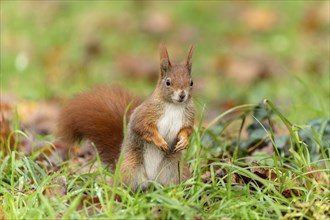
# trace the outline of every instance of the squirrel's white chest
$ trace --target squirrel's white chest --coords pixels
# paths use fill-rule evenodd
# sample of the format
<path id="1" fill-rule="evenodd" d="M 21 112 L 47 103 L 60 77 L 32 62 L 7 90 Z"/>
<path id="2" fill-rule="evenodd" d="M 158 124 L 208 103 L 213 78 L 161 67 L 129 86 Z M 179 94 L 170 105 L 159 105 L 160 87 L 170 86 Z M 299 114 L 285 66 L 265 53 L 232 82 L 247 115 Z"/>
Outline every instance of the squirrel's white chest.
<path id="1" fill-rule="evenodd" d="M 185 105 L 167 104 L 166 103 L 163 115 L 160 118 L 157 124 L 158 130 L 161 135 L 165 140 L 168 143 L 169 147 L 173 147 L 177 139 L 177 136 L 180 130 L 183 126 L 184 121 L 184 117 Z"/>
<path id="2" fill-rule="evenodd" d="M 163 115 L 160 118 L 157 124 L 158 131 L 168 144 L 169 148 L 174 148 L 176 144 L 178 134 L 184 123 L 184 115 L 185 107 L 179 105 L 169 104 L 165 106 Z M 149 179 L 156 179 L 161 171 L 161 167 L 159 167 L 163 160 L 165 155 L 160 149 L 151 144 L 146 144 L 145 147 L 144 161 L 147 175 Z"/>

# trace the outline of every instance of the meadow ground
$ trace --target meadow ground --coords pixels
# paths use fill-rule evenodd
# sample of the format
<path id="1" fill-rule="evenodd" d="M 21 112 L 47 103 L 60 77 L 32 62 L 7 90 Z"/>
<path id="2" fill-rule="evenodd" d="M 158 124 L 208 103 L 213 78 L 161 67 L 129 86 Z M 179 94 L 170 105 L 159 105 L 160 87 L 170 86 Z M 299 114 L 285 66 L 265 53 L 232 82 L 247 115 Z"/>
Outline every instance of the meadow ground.
<path id="1" fill-rule="evenodd" d="M 168 2 L 130 1 L 116 2 L 96 1 L 90 4 L 80 1 L 1 1 L 1 82 L 0 219 L 74 219 L 97 218 L 130 219 L 309 219 L 330 219 L 330 205 L 329 175 L 330 169 L 330 127 L 329 16 L 330 6 L 329 1 L 224 1 Z M 148 193 L 130 194 L 121 184 L 117 173 L 103 167 L 91 144 L 87 142 L 71 148 L 70 160 L 65 160 L 67 149 L 58 143 L 53 134 L 57 115 L 64 103 L 75 94 L 98 84 L 121 84 L 143 97 L 149 94 L 155 86 L 159 67 L 158 48 L 160 42 L 165 42 L 174 61 L 183 59 L 191 43 L 196 45 L 193 61 L 194 97 L 197 110 L 196 125 L 185 157 L 193 174 L 189 180 L 177 186 L 164 187 L 155 183 Z M 117 180 L 115 187 L 107 184 L 111 177 Z"/>

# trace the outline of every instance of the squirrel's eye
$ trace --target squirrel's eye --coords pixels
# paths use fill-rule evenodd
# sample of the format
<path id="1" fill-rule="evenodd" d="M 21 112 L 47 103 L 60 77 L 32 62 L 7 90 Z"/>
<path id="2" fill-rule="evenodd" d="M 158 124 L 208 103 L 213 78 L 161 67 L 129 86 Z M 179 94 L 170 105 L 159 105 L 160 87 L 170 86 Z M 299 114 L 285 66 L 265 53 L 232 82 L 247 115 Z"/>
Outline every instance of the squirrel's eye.
<path id="1" fill-rule="evenodd" d="M 166 86 L 170 86 L 171 85 L 171 81 L 168 77 L 165 82 Z"/>
<path id="2" fill-rule="evenodd" d="M 193 84 L 193 81 L 191 79 L 190 81 L 190 85 L 192 88 Z"/>

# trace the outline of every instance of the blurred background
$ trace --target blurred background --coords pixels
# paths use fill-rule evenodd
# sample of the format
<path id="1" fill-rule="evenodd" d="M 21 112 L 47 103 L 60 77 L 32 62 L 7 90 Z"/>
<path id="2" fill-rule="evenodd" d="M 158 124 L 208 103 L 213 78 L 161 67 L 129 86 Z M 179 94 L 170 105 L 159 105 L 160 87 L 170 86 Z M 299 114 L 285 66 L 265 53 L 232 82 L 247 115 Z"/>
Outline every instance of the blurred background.
<path id="1" fill-rule="evenodd" d="M 200 110 L 206 103 L 206 117 L 212 118 L 229 108 L 240 104 L 261 102 L 265 98 L 272 100 L 293 122 L 302 123 L 317 117 L 329 118 L 330 110 L 329 36 L 330 20 L 329 16 L 330 6 L 329 1 L 181 1 L 95 1 L 91 2 L 77 1 L 1 1 L 1 89 L 3 103 L 17 100 L 31 103 L 43 101 L 60 103 L 77 93 L 99 84 L 120 84 L 143 96 L 147 96 L 154 89 L 159 69 L 159 45 L 161 41 L 167 45 L 171 61 L 181 61 L 186 58 L 190 43 L 196 45 L 193 60 L 193 71 L 196 105 Z"/>

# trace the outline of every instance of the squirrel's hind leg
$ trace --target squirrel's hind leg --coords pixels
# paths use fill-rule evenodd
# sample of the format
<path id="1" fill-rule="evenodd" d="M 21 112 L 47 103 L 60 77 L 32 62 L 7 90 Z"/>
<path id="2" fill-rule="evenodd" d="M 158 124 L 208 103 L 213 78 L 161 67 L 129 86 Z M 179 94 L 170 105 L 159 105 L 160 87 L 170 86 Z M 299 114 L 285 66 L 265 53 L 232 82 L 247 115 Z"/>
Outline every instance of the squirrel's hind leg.
<path id="1" fill-rule="evenodd" d="M 158 182 L 165 186 L 172 185 L 176 185 L 183 181 L 187 180 L 191 175 L 188 167 L 186 163 L 184 163 L 182 169 L 180 166 L 181 153 L 175 153 L 175 154 L 165 158 L 162 162 L 161 167 L 160 165 L 161 168 L 157 177 L 156 180 Z"/>
<path id="2" fill-rule="evenodd" d="M 133 156 L 135 155 L 131 154 L 126 154 L 131 156 L 125 157 L 121 165 L 120 170 L 121 175 L 123 183 L 134 192 L 136 192 L 139 188 L 143 191 L 148 189 L 150 184 L 148 184 L 146 176 L 146 172 L 143 165 L 139 160 L 140 159 Z"/>

